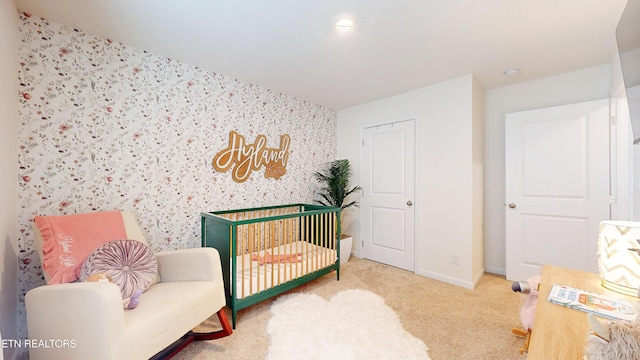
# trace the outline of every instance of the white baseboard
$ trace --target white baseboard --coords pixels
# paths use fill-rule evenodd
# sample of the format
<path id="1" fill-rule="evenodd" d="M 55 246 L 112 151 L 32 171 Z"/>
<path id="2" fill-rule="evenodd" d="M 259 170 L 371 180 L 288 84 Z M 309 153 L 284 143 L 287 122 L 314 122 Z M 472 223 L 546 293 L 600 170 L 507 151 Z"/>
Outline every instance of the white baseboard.
<path id="1" fill-rule="evenodd" d="M 437 273 L 421 270 L 417 270 L 416 274 L 420 275 L 461 287 L 473 290 L 477 285 L 480 280 L 484 274 L 484 272 L 480 272 L 472 282 L 459 279 Z"/>
<path id="2" fill-rule="evenodd" d="M 473 290 L 478 284 L 485 273 L 486 272 L 493 272 L 485 269 L 477 274 L 471 282 L 462 280 L 441 274 L 423 270 L 416 270 L 415 273 L 416 274 L 437 280 L 452 284 L 458 286 Z M 355 257 L 362 258 L 359 252 L 352 252 L 350 256 Z"/>
<path id="3" fill-rule="evenodd" d="M 476 275 L 473 281 L 474 290 L 476 288 L 479 283 L 486 272 L 484 268 L 483 270 L 476 274 Z"/>
<path id="4" fill-rule="evenodd" d="M 502 268 L 490 267 L 486 267 L 485 270 L 488 273 L 496 274 L 504 276 L 506 276 L 506 269 Z"/>

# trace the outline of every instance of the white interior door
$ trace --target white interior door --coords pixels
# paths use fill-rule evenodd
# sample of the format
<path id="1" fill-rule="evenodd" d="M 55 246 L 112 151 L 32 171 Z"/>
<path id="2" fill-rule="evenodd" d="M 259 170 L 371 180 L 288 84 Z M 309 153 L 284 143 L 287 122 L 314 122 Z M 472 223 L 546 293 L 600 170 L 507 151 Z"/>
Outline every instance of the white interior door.
<path id="1" fill-rule="evenodd" d="M 506 277 L 511 280 L 523 280 L 540 273 L 540 265 L 549 264 L 593 272 L 597 272 L 597 235 L 599 222 L 609 217 L 609 100 L 594 101 L 516 113 L 506 115 L 505 133 L 506 175 Z"/>
<path id="2" fill-rule="evenodd" d="M 363 257 L 414 272 L 415 261 L 414 256 L 414 203 L 415 154 L 414 121 L 410 120 L 366 128 L 363 133 L 363 148 L 361 180 L 363 191 L 361 204 L 363 215 Z"/>

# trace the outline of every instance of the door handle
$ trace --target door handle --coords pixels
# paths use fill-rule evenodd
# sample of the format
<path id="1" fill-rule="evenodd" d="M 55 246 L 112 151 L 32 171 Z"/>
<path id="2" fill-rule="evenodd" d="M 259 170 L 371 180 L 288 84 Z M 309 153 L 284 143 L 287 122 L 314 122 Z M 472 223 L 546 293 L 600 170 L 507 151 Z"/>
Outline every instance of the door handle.
<path id="1" fill-rule="evenodd" d="M 511 203 L 507 206 L 510 206 L 508 207 L 512 209 L 516 208 L 516 204 L 515 203 Z"/>
<path id="2" fill-rule="evenodd" d="M 409 206 L 412 206 L 413 204 L 413 202 L 409 200 L 409 202 L 408 200 L 406 204 Z"/>

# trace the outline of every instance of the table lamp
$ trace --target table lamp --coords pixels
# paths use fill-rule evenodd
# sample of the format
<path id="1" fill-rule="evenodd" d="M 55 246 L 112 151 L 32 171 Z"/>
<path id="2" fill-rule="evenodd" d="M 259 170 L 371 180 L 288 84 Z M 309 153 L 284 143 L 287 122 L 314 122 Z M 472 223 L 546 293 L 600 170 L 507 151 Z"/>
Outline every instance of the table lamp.
<path id="1" fill-rule="evenodd" d="M 634 296 L 639 296 L 640 278 L 640 222 L 620 221 L 611 221 L 602 221 L 599 226 L 598 241 L 598 253 L 599 257 L 598 264 L 602 287 L 627 295 Z"/>

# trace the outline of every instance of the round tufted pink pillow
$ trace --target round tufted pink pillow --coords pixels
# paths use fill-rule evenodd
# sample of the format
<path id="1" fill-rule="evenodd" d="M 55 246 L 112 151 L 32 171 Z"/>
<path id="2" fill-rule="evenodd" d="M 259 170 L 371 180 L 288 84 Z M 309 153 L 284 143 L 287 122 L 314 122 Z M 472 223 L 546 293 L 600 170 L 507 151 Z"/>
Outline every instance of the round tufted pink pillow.
<path id="1" fill-rule="evenodd" d="M 157 260 L 147 245 L 135 240 L 115 240 L 104 244 L 88 256 L 82 265 L 80 272 L 79 278 L 82 282 L 92 274 L 101 273 L 108 275 L 120 288 L 123 298 L 129 298 L 137 290 L 145 291 L 156 278 L 157 270 Z"/>

